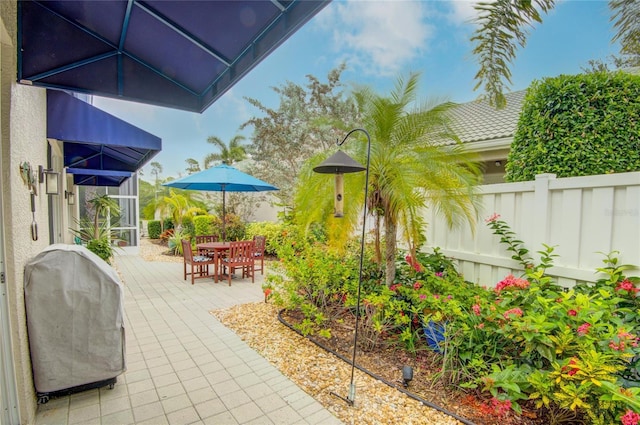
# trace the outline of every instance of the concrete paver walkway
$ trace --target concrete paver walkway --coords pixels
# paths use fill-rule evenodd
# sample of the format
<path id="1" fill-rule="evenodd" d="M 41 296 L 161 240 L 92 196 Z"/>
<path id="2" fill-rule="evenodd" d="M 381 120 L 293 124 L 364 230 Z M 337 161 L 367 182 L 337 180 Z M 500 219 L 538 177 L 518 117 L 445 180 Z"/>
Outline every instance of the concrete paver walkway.
<path id="1" fill-rule="evenodd" d="M 242 341 L 236 334 L 222 325 L 209 311 L 264 299 L 261 284 L 263 277 L 258 273 L 254 284 L 248 279 L 235 279 L 230 288 L 225 281 L 215 284 L 212 280 L 200 279 L 193 285 L 183 279 L 182 263 L 147 262 L 138 256 L 118 256 L 116 262 L 125 286 L 125 322 L 127 371 L 119 377 L 114 389 L 102 388 L 53 399 L 38 407 L 36 425 L 106 424 L 180 424 L 341 424 L 339 420 Z"/>

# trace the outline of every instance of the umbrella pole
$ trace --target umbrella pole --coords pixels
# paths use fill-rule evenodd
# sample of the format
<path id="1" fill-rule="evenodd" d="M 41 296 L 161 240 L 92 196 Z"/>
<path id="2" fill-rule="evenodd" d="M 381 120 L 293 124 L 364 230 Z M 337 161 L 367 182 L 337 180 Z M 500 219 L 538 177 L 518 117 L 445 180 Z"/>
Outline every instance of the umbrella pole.
<path id="1" fill-rule="evenodd" d="M 226 212 L 225 199 L 225 195 L 224 184 L 223 187 L 222 193 L 223 201 L 223 206 L 222 213 L 223 211 L 222 218 L 222 241 L 226 243 L 226 222 L 225 224 L 226 218 Z"/>

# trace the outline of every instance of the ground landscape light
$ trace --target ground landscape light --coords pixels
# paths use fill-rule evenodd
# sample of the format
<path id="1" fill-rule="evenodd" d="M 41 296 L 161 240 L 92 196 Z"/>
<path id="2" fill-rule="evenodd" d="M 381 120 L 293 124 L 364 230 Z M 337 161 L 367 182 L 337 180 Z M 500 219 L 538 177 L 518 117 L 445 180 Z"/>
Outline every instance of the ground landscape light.
<path id="1" fill-rule="evenodd" d="M 334 217 L 343 217 L 342 208 L 344 200 L 342 182 L 342 174 L 347 173 L 366 171 L 364 193 L 364 199 L 362 229 L 360 245 L 359 277 L 357 294 L 355 327 L 353 347 L 353 352 L 349 393 L 347 398 L 341 396 L 333 392 L 331 394 L 337 396 L 353 407 L 355 400 L 355 389 L 354 378 L 360 311 L 360 304 L 363 268 L 365 236 L 365 227 L 367 212 L 367 206 L 371 140 L 368 132 L 361 128 L 356 128 L 348 132 L 341 142 L 337 141 L 337 147 L 342 146 L 350 135 L 358 131 L 363 132 L 367 138 L 367 161 L 366 168 L 339 150 L 338 152 L 313 169 L 314 172 L 328 174 L 336 174 L 336 183 L 335 206 Z"/>
<path id="2" fill-rule="evenodd" d="M 404 365 L 402 369 L 402 375 L 403 385 L 406 389 L 408 387 L 409 383 L 413 378 L 413 370 L 411 366 L 405 365 Z"/>

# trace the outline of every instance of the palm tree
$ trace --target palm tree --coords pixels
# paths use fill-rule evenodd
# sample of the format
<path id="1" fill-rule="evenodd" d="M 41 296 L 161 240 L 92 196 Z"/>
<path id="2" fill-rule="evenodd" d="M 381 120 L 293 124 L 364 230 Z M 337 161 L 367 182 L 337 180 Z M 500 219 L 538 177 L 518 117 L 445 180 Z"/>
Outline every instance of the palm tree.
<path id="1" fill-rule="evenodd" d="M 204 160 L 204 168 L 206 169 L 210 167 L 214 162 L 219 161 L 229 165 L 244 160 L 246 157 L 246 151 L 244 147 L 241 143 L 246 138 L 241 135 L 235 135 L 229 142 L 228 146 L 219 138 L 215 136 L 208 137 L 207 142 L 216 146 L 220 149 L 220 153 L 212 153 L 207 155 Z"/>
<path id="2" fill-rule="evenodd" d="M 511 73 L 509 67 L 515 58 L 516 44 L 523 48 L 526 44 L 527 32 L 523 29 L 535 22 L 542 23 L 541 12 L 545 13 L 555 7 L 555 0 L 536 0 L 530 1 L 497 0 L 490 2 L 480 2 L 473 6 L 480 14 L 475 20 L 478 28 L 470 40 L 476 44 L 472 52 L 478 57 L 480 68 L 475 77 L 477 81 L 476 89 L 483 85 L 491 104 L 503 108 L 506 102 L 503 94 L 506 83 L 511 83 Z M 609 6 L 617 33 L 613 38 L 613 42 L 620 40 L 623 54 L 638 54 L 638 42 L 640 38 L 640 10 L 637 0 L 609 0 Z"/>
<path id="3" fill-rule="evenodd" d="M 206 214 L 207 211 L 197 206 L 192 197 L 194 193 L 187 191 L 182 191 L 180 194 L 172 189 L 170 191 L 170 196 L 164 196 L 160 203 L 160 208 L 164 211 L 168 211 L 173 220 L 175 228 L 180 229 L 182 225 L 183 218 L 186 216 L 194 216 L 198 214 Z"/>
<path id="4" fill-rule="evenodd" d="M 151 174 L 156 176 L 155 177 L 155 194 L 154 198 L 157 205 L 157 194 L 159 189 L 158 188 L 158 175 L 162 173 L 163 169 L 162 165 L 159 162 L 155 161 L 150 164 L 151 166 Z"/>
<path id="5" fill-rule="evenodd" d="M 100 235 L 100 227 L 99 218 L 104 217 L 108 219 L 110 215 L 119 216 L 120 214 L 120 208 L 119 203 L 108 195 L 104 194 L 88 200 L 88 202 L 94 210 L 94 218 L 93 225 L 94 239 L 99 239 Z M 108 229 L 110 223 L 106 225 Z"/>
<path id="6" fill-rule="evenodd" d="M 199 164 L 198 161 L 192 158 L 188 158 L 184 161 L 187 163 L 186 173 L 189 175 L 202 171 Z"/>
<path id="7" fill-rule="evenodd" d="M 422 210 L 431 204 L 453 225 L 468 221 L 473 227 L 477 213 L 473 186 L 479 181 L 480 168 L 471 155 L 465 151 L 455 135 L 450 131 L 446 112 L 452 105 L 445 103 L 415 106 L 419 75 L 414 73 L 406 80 L 399 78 L 394 89 L 388 97 L 380 96 L 367 89 L 361 89 L 354 94 L 364 118 L 363 126 L 371 135 L 371 150 L 367 207 L 373 217 L 376 260 L 382 265 L 381 230 L 383 226 L 385 239 L 384 258 L 387 285 L 394 284 L 397 234 L 400 229 L 413 256 L 424 239 L 424 226 Z M 333 207 L 333 188 L 322 175 L 315 174 L 310 170 L 323 159 L 315 157 L 305 168 L 297 195 L 298 218 L 305 227 L 314 221 L 326 221 L 330 239 L 340 244 L 350 235 L 357 224 L 363 203 L 364 172 L 345 177 L 345 217 L 340 219 L 328 218 Z M 367 140 L 353 140 L 341 148 L 352 151 L 352 157 L 366 165 Z M 451 147 L 440 144 L 444 140 L 452 141 Z"/>

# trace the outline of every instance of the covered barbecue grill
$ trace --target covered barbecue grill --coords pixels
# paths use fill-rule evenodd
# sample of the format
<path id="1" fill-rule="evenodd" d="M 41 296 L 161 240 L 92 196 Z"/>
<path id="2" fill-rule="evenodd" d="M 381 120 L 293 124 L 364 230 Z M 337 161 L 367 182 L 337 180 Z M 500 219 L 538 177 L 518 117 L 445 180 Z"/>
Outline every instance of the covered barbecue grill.
<path id="1" fill-rule="evenodd" d="M 112 388 L 119 374 L 125 372 L 125 351 L 123 287 L 115 270 L 91 251 L 80 245 L 53 244 L 26 263 L 24 281 L 28 333 L 35 387 L 40 404 L 46 402 L 51 397 L 108 385 Z"/>

